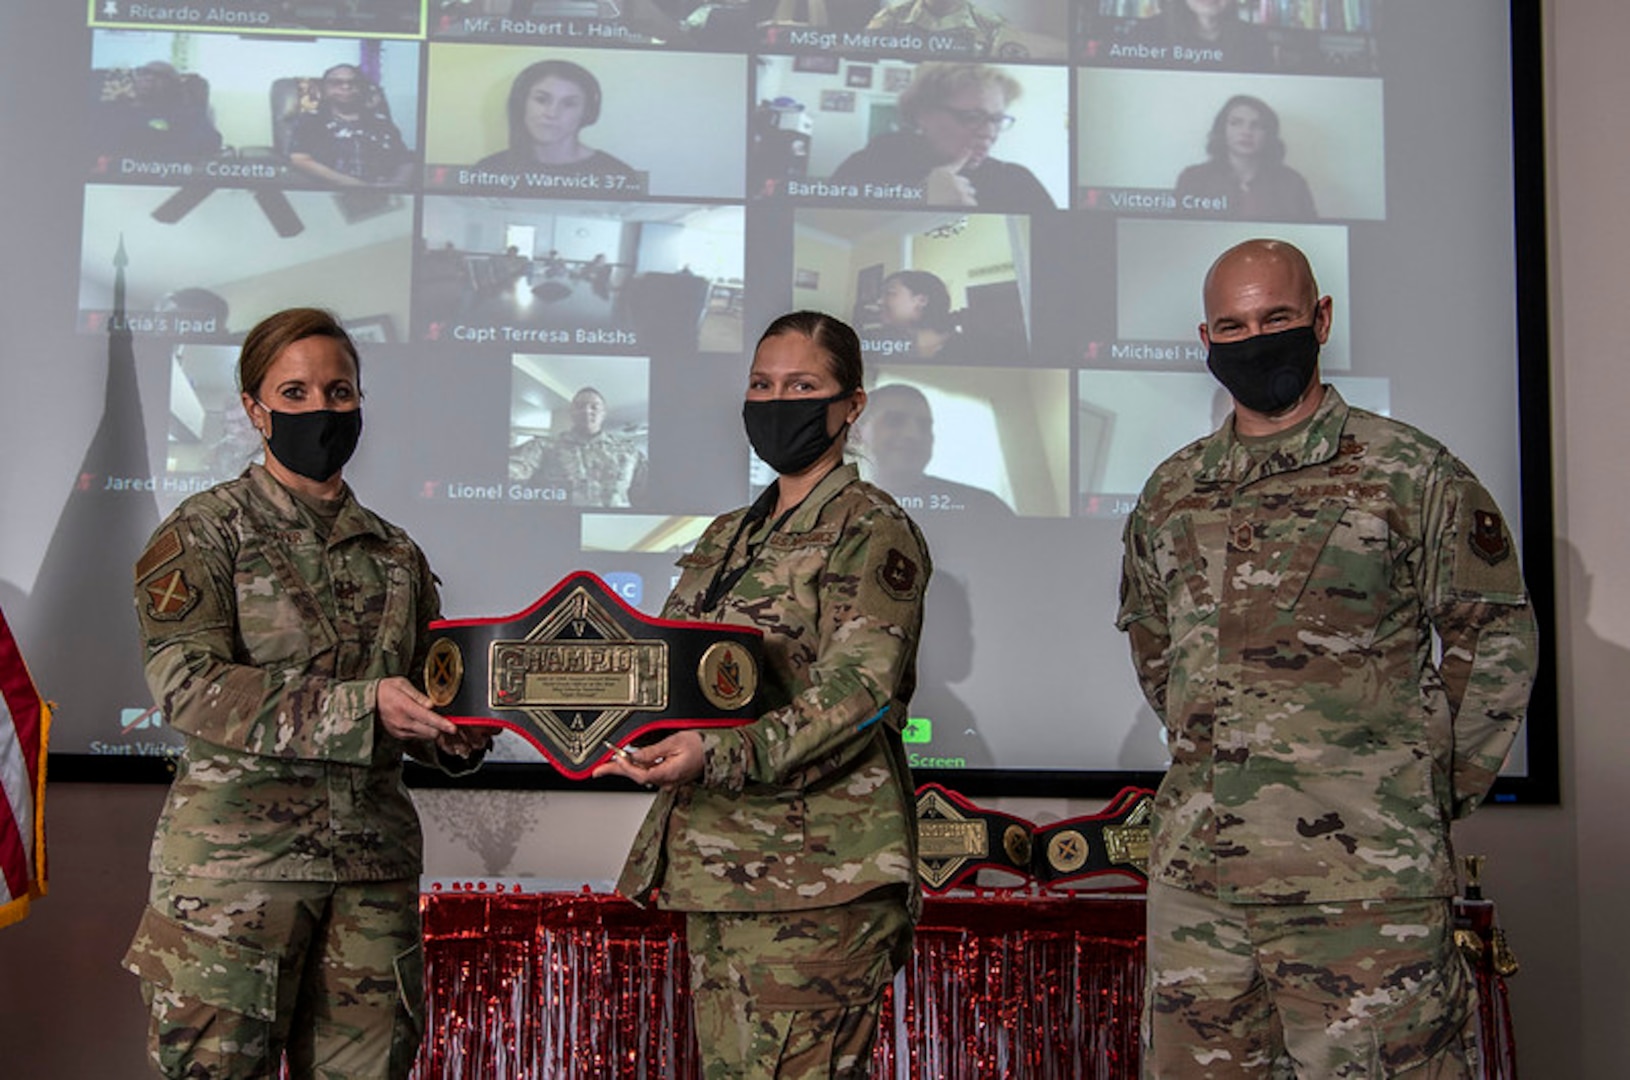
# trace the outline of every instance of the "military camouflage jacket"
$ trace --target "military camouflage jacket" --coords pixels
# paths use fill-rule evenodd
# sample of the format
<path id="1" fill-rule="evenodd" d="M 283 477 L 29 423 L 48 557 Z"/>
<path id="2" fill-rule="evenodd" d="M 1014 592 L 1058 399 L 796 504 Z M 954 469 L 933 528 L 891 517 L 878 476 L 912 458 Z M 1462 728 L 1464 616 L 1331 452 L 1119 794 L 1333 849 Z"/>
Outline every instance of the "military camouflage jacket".
<path id="1" fill-rule="evenodd" d="M 1484 798 L 1521 723 L 1535 667 L 1536 630 L 1509 533 L 1493 500 L 1466 467 L 1437 442 L 1406 425 L 1351 407 L 1330 387 L 1308 423 L 1267 444 L 1242 443 L 1229 423 L 1180 451 L 1155 470 L 1126 525 L 1119 626 L 1128 631 L 1143 692 L 1166 724 L 1172 761 L 1157 796 L 1150 874 L 1165 882 L 1242 903 L 1449 896 L 1455 888 L 1448 825 Z M 1433 632 L 1441 639 L 1442 659 L 1434 662 Z"/>
<path id="2" fill-rule="evenodd" d="M 426 624 L 440 613 L 438 591 L 423 555 L 406 534 L 360 506 L 348 490 L 326 544 L 319 540 L 308 512 L 263 468 L 254 464 L 243 476 L 189 498 L 160 526 L 136 567 L 136 605 L 143 638 L 146 678 L 167 723 L 187 738 L 155 837 L 150 862 L 153 872 L 239 879 L 348 881 L 411 878 L 421 873 L 421 836 L 416 813 L 401 780 L 403 745 L 376 724 L 376 689 L 381 677 L 421 673 Z"/>
<path id="3" fill-rule="evenodd" d="M 899 734 L 915 684 L 923 596 L 931 571 L 927 549 L 916 526 L 885 493 L 859 480 L 854 465 L 834 469 L 775 532 L 765 522 L 728 552 L 745 510 L 715 520 L 692 551 L 678 561 L 683 571 L 663 611 L 664 617 L 762 627 L 765 633 L 764 716 L 744 727 L 702 731 L 706 765 L 699 781 L 657 798 L 641 829 L 617 888 L 642 903 L 659 887 L 661 906 L 683 910 L 738 911 L 807 909 L 847 903 L 883 886 L 903 886 L 916 904 L 917 884 L 914 791 Z M 750 568 L 711 612 L 703 611 L 703 597 L 721 566 L 740 567 L 750 547 L 758 547 Z"/>
<path id="4" fill-rule="evenodd" d="M 912 32 L 952 37 L 966 42 L 983 54 L 995 53 L 999 41 L 1009 47 L 1002 55 L 1009 59 L 1023 58 L 1029 54 L 1022 49 L 1010 55 L 1015 46 L 1006 32 L 1004 19 L 966 2 L 946 15 L 936 15 L 923 0 L 905 0 L 901 3 L 881 9 L 866 26 L 869 31 Z"/>
<path id="5" fill-rule="evenodd" d="M 513 451 L 509 465 L 510 480 L 555 488 L 564 493 L 558 498 L 569 505 L 589 507 L 628 507 L 642 502 L 647 482 L 647 458 L 634 439 L 607 430 L 586 436 L 571 430 L 533 438 Z"/>

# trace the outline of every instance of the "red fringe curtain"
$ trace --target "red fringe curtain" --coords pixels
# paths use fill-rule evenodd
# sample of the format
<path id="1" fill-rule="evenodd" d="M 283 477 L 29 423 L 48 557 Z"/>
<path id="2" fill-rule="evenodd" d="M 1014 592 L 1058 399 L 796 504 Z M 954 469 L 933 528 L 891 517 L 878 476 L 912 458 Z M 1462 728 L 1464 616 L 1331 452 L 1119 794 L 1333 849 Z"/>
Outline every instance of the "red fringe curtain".
<path id="1" fill-rule="evenodd" d="M 423 896 L 428 1019 L 416 1080 L 690 1080 L 700 1075 L 690 1017 L 682 915 L 638 909 L 620 898 L 590 893 L 521 893 L 472 884 Z M 995 894 L 928 899 L 912 960 L 885 1002 L 873 1075 L 921 1080 L 1115 1080 L 1137 1076 L 1144 920 L 1142 896 Z M 1504 981 L 1493 969 L 1490 946 L 1475 963 L 1483 1005 L 1484 1076 L 1490 1080 L 1515 1080 L 1515 1059 Z M 1476 930 L 1490 940 L 1491 904 Z"/>

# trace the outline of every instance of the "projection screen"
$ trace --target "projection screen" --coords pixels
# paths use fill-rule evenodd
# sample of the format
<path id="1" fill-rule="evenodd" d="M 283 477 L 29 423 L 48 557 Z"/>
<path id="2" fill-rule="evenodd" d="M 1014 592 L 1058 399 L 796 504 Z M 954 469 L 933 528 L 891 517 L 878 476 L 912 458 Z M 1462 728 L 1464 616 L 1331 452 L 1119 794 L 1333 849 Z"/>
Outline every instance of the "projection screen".
<path id="1" fill-rule="evenodd" d="M 1227 410 L 1197 340 L 1202 273 L 1222 249 L 1249 236 L 1283 236 L 1307 251 L 1336 314 L 1324 372 L 1351 402 L 1421 425 L 1470 463 L 1525 531 L 1528 575 L 1550 616 L 1544 380 L 1543 305 L 1522 230 L 1540 211 L 1516 195 L 1539 168 L 1537 140 L 1513 133 L 1513 29 L 1508 5 L 1467 0 L 1103 0 L 918 0 L 893 7 L 875 0 L 98 0 L 8 5 L 1 35 L 5 339 L 0 348 L 0 597 L 45 693 L 60 705 L 51 745 L 66 775 L 142 777 L 179 747 L 141 679 L 130 567 L 157 523 L 186 496 L 239 473 L 259 450 L 234 384 L 237 341 L 261 316 L 293 304 L 332 308 L 360 341 L 367 429 L 346 477 L 364 503 L 407 529 L 426 550 L 454 618 L 517 613 L 572 569 L 593 569 L 635 607 L 654 614 L 706 521 L 749 500 L 771 477 L 746 446 L 738 414 L 748 358 L 761 327 L 785 310 L 816 307 L 855 323 L 865 343 L 871 407 L 852 438 L 863 473 L 891 491 L 922 527 L 936 562 L 907 747 L 922 775 L 973 790 L 1086 794 L 1157 774 L 1167 759 L 1159 722 L 1139 693 L 1115 619 L 1121 524 L 1145 477 L 1164 456 L 1214 428 Z M 1547 680 L 1501 789 L 1506 799 L 1555 797 L 1554 709 Z M 531 747 L 506 735 L 479 783 L 559 783 Z M 571 459 L 592 397 L 617 455 Z M 1243 155 L 1257 170 L 1242 184 L 1230 163 Z"/>

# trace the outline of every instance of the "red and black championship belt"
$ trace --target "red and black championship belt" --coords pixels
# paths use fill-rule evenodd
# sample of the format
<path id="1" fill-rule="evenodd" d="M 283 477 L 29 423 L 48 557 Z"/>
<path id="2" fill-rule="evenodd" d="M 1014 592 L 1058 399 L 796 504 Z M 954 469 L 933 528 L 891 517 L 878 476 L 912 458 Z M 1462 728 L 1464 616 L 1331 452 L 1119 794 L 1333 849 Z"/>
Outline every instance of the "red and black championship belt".
<path id="1" fill-rule="evenodd" d="M 1033 882 L 1050 887 L 1100 874 L 1121 874 L 1146 880 L 1153 792 L 1141 788 L 1125 787 L 1101 812 L 1039 827 L 1021 817 L 978 806 L 960 794 L 931 783 L 917 788 L 919 876 L 925 892 L 942 893 L 969 883 L 981 870 L 996 869 L 1019 877 L 1008 886 L 980 882 L 980 887 L 1018 887 Z"/>
<path id="2" fill-rule="evenodd" d="M 1147 879 L 1154 792 L 1145 789 L 1125 787 L 1100 813 L 1063 820 L 1038 829 L 1035 836 L 1034 874 L 1037 881 L 1048 887 L 1101 874 L 1120 873 Z"/>
<path id="3" fill-rule="evenodd" d="M 1033 853 L 1033 824 L 1022 818 L 977 806 L 962 795 L 931 782 L 917 788 L 918 870 L 924 890 L 933 893 L 945 892 L 971 880 L 980 870 L 993 869 L 1020 876 L 1012 887 L 1029 883 Z"/>
<path id="4" fill-rule="evenodd" d="M 582 780 L 617 747 L 649 731 L 744 724 L 757 718 L 755 701 L 763 665 L 762 632 L 755 628 L 655 619 L 633 610 L 593 573 L 575 571 L 524 612 L 505 618 L 438 620 L 430 625 L 430 646 L 424 672 L 426 690 L 438 712 L 458 723 L 511 729 L 537 747 L 561 773 Z"/>

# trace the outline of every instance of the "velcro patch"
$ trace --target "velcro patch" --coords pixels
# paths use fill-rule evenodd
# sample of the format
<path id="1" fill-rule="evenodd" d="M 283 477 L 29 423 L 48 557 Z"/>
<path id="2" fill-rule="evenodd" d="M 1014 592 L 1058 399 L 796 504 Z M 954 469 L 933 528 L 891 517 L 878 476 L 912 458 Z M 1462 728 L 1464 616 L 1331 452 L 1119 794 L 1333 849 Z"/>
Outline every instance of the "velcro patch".
<path id="1" fill-rule="evenodd" d="M 1468 535 L 1468 541 L 1474 553 L 1492 567 L 1510 556 L 1512 548 L 1499 513 L 1481 509 L 1473 511 L 1473 526 Z"/>
<path id="2" fill-rule="evenodd" d="M 884 562 L 877 570 L 877 579 L 884 591 L 896 600 L 904 601 L 915 600 L 918 594 L 917 587 L 920 572 L 917 563 L 898 549 L 890 547 Z"/>
<path id="3" fill-rule="evenodd" d="M 1494 603 L 1516 603 L 1527 602 L 1513 539 L 1499 508 L 1489 493 L 1474 481 L 1464 481 L 1458 485 L 1458 508 L 1456 512 L 1456 540 L 1446 551 L 1452 569 L 1451 590 L 1456 597 Z"/>
<path id="4" fill-rule="evenodd" d="M 163 621 L 176 621 L 185 617 L 199 603 L 200 593 L 198 589 L 188 584 L 181 568 L 177 568 L 146 585 L 149 601 L 146 612 L 150 618 Z"/>
<path id="5" fill-rule="evenodd" d="M 172 527 L 155 536 L 136 564 L 134 574 L 138 582 L 183 553 L 184 547 L 177 528 Z"/>

